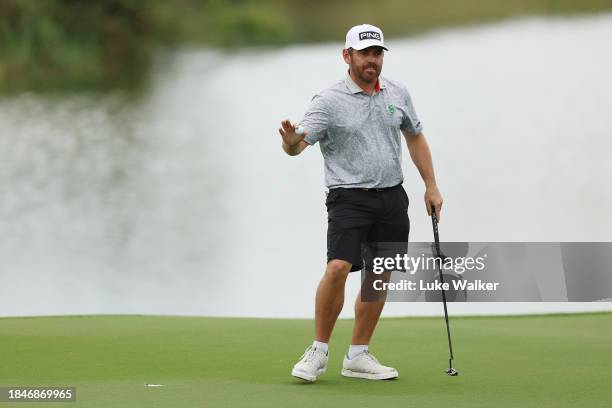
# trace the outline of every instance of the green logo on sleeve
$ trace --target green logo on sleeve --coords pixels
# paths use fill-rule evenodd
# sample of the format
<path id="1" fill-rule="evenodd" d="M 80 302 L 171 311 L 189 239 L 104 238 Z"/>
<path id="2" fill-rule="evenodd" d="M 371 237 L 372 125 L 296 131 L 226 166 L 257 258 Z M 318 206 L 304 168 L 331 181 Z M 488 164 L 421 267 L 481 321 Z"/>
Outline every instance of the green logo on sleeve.
<path id="1" fill-rule="evenodd" d="M 391 115 L 393 115 L 394 114 L 396 110 L 396 106 L 393 104 L 389 104 L 388 106 L 388 110 Z"/>

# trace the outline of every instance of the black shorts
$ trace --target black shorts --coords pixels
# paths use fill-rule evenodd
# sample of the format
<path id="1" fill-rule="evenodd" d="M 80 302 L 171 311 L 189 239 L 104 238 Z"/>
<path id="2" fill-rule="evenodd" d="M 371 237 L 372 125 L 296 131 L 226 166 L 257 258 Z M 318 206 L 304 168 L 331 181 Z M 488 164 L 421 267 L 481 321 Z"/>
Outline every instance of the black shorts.
<path id="1" fill-rule="evenodd" d="M 410 228 L 409 218 L 407 212 L 409 201 L 408 197 L 401 184 L 387 189 L 375 190 L 366 190 L 354 188 L 339 188 L 331 189 L 327 196 L 326 203 L 328 215 L 327 248 L 327 257 L 328 261 L 335 259 L 343 260 L 352 264 L 351 272 L 363 269 L 362 243 L 373 242 L 407 242 Z"/>

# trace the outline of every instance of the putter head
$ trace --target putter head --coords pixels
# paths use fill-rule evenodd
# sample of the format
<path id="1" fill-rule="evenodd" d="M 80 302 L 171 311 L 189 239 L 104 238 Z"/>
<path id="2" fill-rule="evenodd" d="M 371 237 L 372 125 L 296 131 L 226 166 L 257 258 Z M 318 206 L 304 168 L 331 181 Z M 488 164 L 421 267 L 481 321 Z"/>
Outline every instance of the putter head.
<path id="1" fill-rule="evenodd" d="M 451 367 L 445 370 L 445 373 L 450 376 L 457 376 L 459 374 L 458 371 Z"/>

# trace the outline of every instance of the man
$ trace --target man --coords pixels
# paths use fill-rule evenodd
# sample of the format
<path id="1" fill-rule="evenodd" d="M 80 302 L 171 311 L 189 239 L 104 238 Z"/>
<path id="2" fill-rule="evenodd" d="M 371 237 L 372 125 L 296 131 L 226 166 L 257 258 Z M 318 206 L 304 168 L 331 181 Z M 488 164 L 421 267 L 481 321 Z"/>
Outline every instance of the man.
<path id="1" fill-rule="evenodd" d="M 361 244 L 365 242 L 407 242 L 409 233 L 408 198 L 402 184 L 400 130 L 404 136 L 412 159 L 426 185 L 425 201 L 427 212 L 431 215 L 431 206 L 440 214 L 442 199 L 436 184 L 430 152 L 406 87 L 399 83 L 380 76 L 385 48 L 383 32 L 375 26 L 364 24 L 350 28 L 342 54 L 349 68 L 346 78 L 314 96 L 310 106 L 299 126 L 300 131 L 288 120 L 284 120 L 279 131 L 283 139 L 282 148 L 293 157 L 318 141 L 325 163 L 325 181 L 329 191 L 326 201 L 328 216 L 327 249 L 327 267 L 316 292 L 315 321 L 315 340 L 292 370 L 292 376 L 308 381 L 314 381 L 326 370 L 328 358 L 328 343 L 337 318 L 343 306 L 345 282 L 349 273 L 362 269 Z M 384 301 L 362 302 L 360 291 L 355 302 L 355 321 L 351 344 L 343 362 L 342 375 L 375 380 L 396 378 L 398 374 L 396 369 L 382 365 L 369 353 L 368 346 L 384 305 Z"/>

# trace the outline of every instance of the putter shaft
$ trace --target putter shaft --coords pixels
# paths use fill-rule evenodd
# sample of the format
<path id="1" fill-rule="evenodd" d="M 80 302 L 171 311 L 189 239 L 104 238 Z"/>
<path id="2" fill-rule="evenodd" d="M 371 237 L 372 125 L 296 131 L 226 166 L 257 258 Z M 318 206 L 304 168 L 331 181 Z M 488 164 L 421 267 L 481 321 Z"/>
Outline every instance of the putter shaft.
<path id="1" fill-rule="evenodd" d="M 446 373 L 450 376 L 455 376 L 459 374 L 452 366 L 452 360 L 454 359 L 452 345 L 448 315 L 447 304 L 446 297 L 444 288 L 442 290 L 442 296 L 444 311 L 447 334 L 448 343 L 449 351 L 449 367 Z M 434 244 L 436 255 L 439 258 L 443 261 L 444 257 L 441 252 L 439 238 L 437 217 L 435 211 L 435 209 L 432 205 L 432 221 L 434 236 Z M 441 267 L 438 269 L 439 273 L 439 278 L 442 285 L 444 284 L 443 275 Z"/>

